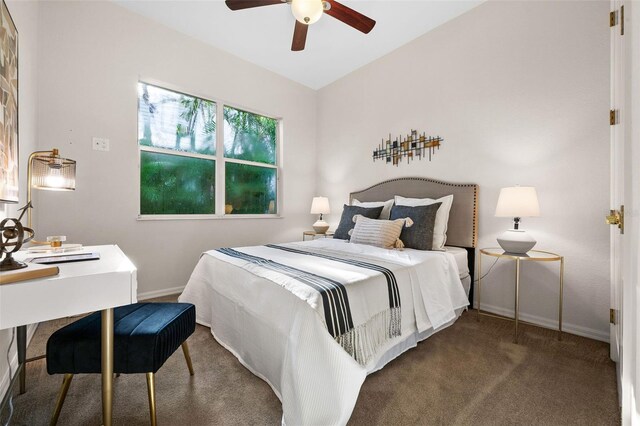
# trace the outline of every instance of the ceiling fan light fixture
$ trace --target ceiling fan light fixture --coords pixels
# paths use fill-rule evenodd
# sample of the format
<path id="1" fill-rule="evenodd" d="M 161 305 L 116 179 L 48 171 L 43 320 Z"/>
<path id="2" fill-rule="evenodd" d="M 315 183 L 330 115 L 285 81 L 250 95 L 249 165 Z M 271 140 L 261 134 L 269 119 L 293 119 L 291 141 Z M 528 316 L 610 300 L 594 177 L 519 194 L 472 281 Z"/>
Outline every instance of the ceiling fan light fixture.
<path id="1" fill-rule="evenodd" d="M 324 10 L 323 0 L 291 0 L 291 7 L 292 13 L 296 19 L 301 23 L 308 25 L 312 24 L 318 21 L 322 15 Z"/>

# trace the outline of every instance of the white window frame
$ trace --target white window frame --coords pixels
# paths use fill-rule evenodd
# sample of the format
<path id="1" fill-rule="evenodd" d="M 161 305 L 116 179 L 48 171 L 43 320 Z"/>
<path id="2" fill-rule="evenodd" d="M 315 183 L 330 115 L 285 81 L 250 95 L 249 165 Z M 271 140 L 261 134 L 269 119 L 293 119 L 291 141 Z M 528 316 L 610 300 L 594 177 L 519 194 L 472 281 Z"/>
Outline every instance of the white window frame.
<path id="1" fill-rule="evenodd" d="M 199 94 L 179 88 L 173 85 L 149 79 L 140 78 L 137 83 L 151 85 L 163 89 L 213 102 L 216 106 L 216 146 L 215 155 L 201 154 L 148 146 L 139 144 L 138 136 L 139 122 L 136 128 L 136 143 L 138 147 L 138 213 L 137 220 L 186 220 L 193 219 L 197 220 L 208 219 L 265 219 L 282 218 L 282 169 L 281 164 L 283 156 L 283 119 L 209 96 Z M 141 197 L 141 160 L 142 152 L 150 152 L 210 160 L 215 162 L 215 214 L 144 214 L 140 213 Z M 224 106 L 276 120 L 276 163 L 272 164 L 229 158 L 224 157 Z M 225 214 L 226 194 L 226 163 L 234 163 L 276 169 L 276 212 L 272 214 Z M 139 101 L 136 89 L 136 119 L 138 121 Z"/>

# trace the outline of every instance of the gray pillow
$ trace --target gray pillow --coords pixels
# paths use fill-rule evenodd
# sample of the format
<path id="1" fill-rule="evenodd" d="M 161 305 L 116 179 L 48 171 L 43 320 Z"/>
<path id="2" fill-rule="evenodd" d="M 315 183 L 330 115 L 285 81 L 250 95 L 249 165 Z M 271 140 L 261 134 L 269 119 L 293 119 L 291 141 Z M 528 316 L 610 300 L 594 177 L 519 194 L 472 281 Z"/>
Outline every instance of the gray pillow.
<path id="1" fill-rule="evenodd" d="M 416 207 L 394 205 L 391 211 L 390 220 L 409 217 L 413 220 L 414 224 L 410 228 L 404 227 L 401 233 L 400 238 L 406 248 L 412 248 L 420 250 L 432 250 L 433 237 L 436 214 L 439 208 L 442 203 L 435 203 L 425 206 L 414 206 Z"/>
<path id="2" fill-rule="evenodd" d="M 356 206 L 351 206 L 344 204 L 343 210 L 340 222 L 334 234 L 334 238 L 337 239 L 350 240 L 349 231 L 353 229 L 355 225 L 353 221 L 353 217 L 358 214 L 371 219 L 377 219 L 382 211 L 383 206 L 367 208 Z"/>

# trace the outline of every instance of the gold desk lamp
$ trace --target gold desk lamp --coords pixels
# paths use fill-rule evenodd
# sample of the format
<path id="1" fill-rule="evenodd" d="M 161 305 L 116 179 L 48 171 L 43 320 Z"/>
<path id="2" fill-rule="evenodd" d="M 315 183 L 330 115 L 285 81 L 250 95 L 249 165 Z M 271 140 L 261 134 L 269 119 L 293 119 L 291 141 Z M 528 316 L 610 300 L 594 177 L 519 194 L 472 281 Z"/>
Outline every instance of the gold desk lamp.
<path id="1" fill-rule="evenodd" d="M 71 191 L 75 190 L 76 167 L 76 161 L 60 157 L 58 149 L 54 148 L 50 151 L 38 151 L 34 152 L 29 156 L 28 163 L 27 179 L 28 183 L 27 192 L 27 204 L 31 203 L 32 197 L 32 188 L 39 189 L 57 191 Z M 65 237 L 49 237 L 46 242 L 32 240 L 31 244 L 45 244 L 54 247 L 60 247 Z M 32 209 L 28 209 L 27 216 L 27 227 L 32 229 Z"/>
<path id="2" fill-rule="evenodd" d="M 76 161 L 60 157 L 58 149 L 54 148 L 50 151 L 37 151 L 30 154 L 27 167 L 27 204 L 25 208 L 27 212 L 27 225 L 33 236 L 32 219 L 32 188 L 57 191 L 75 191 Z M 20 373 L 20 394 L 25 393 L 26 371 L 25 365 L 26 361 L 26 325 L 17 327 L 18 360 L 21 366 Z M 61 249 L 63 237 L 48 237 L 46 243 L 30 239 L 31 244 L 42 245 L 48 245 L 51 250 Z M 81 247 L 80 243 L 74 246 Z"/>

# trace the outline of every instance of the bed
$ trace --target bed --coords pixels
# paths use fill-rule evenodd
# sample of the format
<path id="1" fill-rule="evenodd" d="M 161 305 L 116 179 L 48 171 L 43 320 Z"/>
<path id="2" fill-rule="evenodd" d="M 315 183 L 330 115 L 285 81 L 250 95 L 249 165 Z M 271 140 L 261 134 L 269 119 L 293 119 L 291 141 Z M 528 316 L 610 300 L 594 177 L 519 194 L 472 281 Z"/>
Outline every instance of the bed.
<path id="1" fill-rule="evenodd" d="M 216 249 L 203 253 L 179 301 L 196 304 L 197 322 L 210 328 L 215 339 L 238 358 L 243 365 L 270 385 L 283 405 L 283 425 L 338 425 L 347 424 L 365 378 L 423 340 L 454 323 L 472 299 L 473 261 L 477 235 L 477 185 L 447 183 L 424 178 L 401 178 L 383 182 L 349 196 L 362 202 L 387 200 L 397 195 L 416 198 L 454 196 L 449 216 L 446 251 L 392 250 L 327 238 L 312 241 L 251 247 Z"/>

